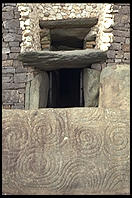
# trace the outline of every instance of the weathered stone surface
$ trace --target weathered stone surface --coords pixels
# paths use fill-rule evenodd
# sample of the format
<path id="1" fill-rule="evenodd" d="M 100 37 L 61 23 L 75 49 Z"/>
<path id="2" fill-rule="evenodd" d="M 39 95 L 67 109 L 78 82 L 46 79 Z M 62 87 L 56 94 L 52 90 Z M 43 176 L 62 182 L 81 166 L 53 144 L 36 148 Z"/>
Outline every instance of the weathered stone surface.
<path id="1" fill-rule="evenodd" d="M 107 57 L 106 52 L 104 51 L 92 49 L 86 49 L 84 50 L 65 51 L 47 51 L 29 52 L 21 53 L 18 58 L 18 59 L 24 63 L 24 66 L 32 66 L 38 68 L 39 68 L 42 70 L 52 70 L 64 68 L 81 68 L 88 67 L 93 63 L 103 62 Z"/>
<path id="2" fill-rule="evenodd" d="M 101 194 L 112 194 L 114 195 L 129 194 L 130 183 L 129 179 L 130 175 L 129 166 L 130 140 L 129 136 L 130 130 L 129 126 L 130 120 L 128 111 L 121 111 L 109 109 L 93 108 L 71 108 L 69 109 L 60 109 L 24 110 L 3 110 L 2 123 L 3 128 L 2 133 L 2 172 L 3 178 L 2 185 L 3 194 L 5 193 L 11 195 L 43 195 L 48 194 L 55 195 L 59 194 L 61 195 L 86 194 L 88 195 L 93 194 L 103 195 Z"/>
<path id="3" fill-rule="evenodd" d="M 45 72 L 41 72 L 33 78 L 33 80 L 27 83 L 26 90 L 25 107 L 27 109 L 37 109 L 42 107 L 46 107 L 47 105 L 48 95 L 49 85 L 49 81 L 48 74 Z"/>
<path id="4" fill-rule="evenodd" d="M 100 84 L 101 82 L 100 90 L 99 105 L 100 107 L 111 108 L 130 109 L 130 65 L 117 65 L 115 66 L 107 67 L 102 70 L 100 77 Z"/>
<path id="5" fill-rule="evenodd" d="M 51 29 L 50 32 L 52 41 L 53 40 L 58 41 L 63 40 L 61 41 L 66 40 L 68 39 L 66 38 L 72 38 L 70 39 L 75 38 L 82 40 L 83 39 L 84 39 L 87 34 L 90 30 L 90 28 L 54 28 L 56 29 Z"/>
<path id="6" fill-rule="evenodd" d="M 96 107 L 98 106 L 99 94 L 99 87 L 100 75 L 100 71 L 99 71 L 92 69 L 87 69 L 87 68 L 83 70 L 83 80 L 84 96 L 84 106 L 87 107 Z"/>
<path id="7" fill-rule="evenodd" d="M 77 18 L 62 20 L 64 19 L 56 20 L 40 20 L 40 22 L 39 23 L 41 28 L 47 28 L 51 29 L 56 28 L 90 28 L 95 25 L 96 25 L 98 20 L 96 17 L 92 17 L 90 18 L 81 18 L 77 19 Z"/>

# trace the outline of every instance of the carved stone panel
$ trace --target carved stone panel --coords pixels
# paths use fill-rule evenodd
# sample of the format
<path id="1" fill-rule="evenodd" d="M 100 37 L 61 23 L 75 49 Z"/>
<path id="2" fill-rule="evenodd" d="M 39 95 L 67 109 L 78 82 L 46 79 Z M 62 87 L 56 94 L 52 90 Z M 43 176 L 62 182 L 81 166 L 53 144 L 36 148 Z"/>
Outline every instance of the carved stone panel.
<path id="1" fill-rule="evenodd" d="M 129 145 L 129 113 L 126 111 L 117 111 L 109 109 L 93 108 L 70 108 L 68 109 L 52 109 L 30 110 L 3 110 L 2 159 L 2 178 L 3 194 L 16 195 L 46 195 L 44 194 L 58 195 L 89 194 L 129 194 Z"/>

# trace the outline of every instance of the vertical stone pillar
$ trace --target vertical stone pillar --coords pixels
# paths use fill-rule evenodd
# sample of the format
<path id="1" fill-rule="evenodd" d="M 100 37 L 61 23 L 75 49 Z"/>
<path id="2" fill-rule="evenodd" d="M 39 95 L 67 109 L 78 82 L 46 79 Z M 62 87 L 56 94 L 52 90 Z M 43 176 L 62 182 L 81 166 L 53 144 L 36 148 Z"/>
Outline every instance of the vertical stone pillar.
<path id="1" fill-rule="evenodd" d="M 100 71 L 95 70 L 93 69 L 85 68 L 83 71 L 83 80 L 84 96 L 84 106 L 87 107 L 96 107 L 98 106 L 99 94 L 99 87 L 100 75 Z"/>
<path id="2" fill-rule="evenodd" d="M 28 82 L 26 88 L 25 106 L 25 109 L 34 109 L 43 108 L 47 106 L 48 96 L 49 84 L 49 80 L 47 72 L 41 72 L 35 76 L 32 81 Z"/>

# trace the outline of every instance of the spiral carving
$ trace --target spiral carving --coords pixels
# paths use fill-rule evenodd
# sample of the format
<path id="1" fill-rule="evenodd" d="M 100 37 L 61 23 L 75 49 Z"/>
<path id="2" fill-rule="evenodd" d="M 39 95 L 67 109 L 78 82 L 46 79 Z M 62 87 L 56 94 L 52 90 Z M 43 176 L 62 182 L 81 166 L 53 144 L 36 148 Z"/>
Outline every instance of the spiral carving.
<path id="1" fill-rule="evenodd" d="M 128 188 L 128 183 L 130 182 L 129 175 L 129 167 L 125 165 L 114 165 L 109 168 L 109 169 L 105 171 L 104 177 L 102 179 L 102 187 L 103 191 L 112 192 L 120 192 L 121 186 L 122 188 L 122 190 L 126 190 L 127 186 Z"/>
<path id="2" fill-rule="evenodd" d="M 63 130 L 64 126 L 64 121 L 62 117 L 58 116 L 55 115 L 55 113 L 49 114 L 47 113 L 42 116 L 43 115 L 39 114 L 35 117 L 31 115 L 30 120 L 30 124 L 32 128 L 32 132 L 33 134 L 32 136 L 33 142 L 37 143 L 37 142 L 42 145 L 47 144 L 51 145 L 56 144 L 61 144 L 61 143 L 63 140 L 65 135 L 65 131 Z"/>
<path id="3" fill-rule="evenodd" d="M 127 160 L 129 157 L 130 146 L 129 139 L 129 132 L 128 128 L 125 124 L 121 123 L 117 124 L 119 125 L 113 125 L 107 126 L 106 131 L 105 129 L 104 140 L 104 152 L 107 158 L 111 159 L 112 160 Z"/>
<path id="4" fill-rule="evenodd" d="M 94 128 L 90 128 L 90 127 L 86 129 L 78 127 L 76 129 L 75 127 L 74 133 L 73 144 L 74 149 L 77 149 L 80 153 L 89 157 L 94 157 L 100 152 L 102 143 L 102 138 L 100 134 L 96 132 Z"/>
<path id="5" fill-rule="evenodd" d="M 11 117 L 6 116 L 2 121 L 2 127 L 4 132 L 2 136 L 2 140 L 3 148 L 6 149 L 10 150 L 10 152 L 16 152 L 21 150 L 25 148 L 25 147 L 28 143 L 30 140 L 30 127 L 29 129 L 28 124 L 27 119 L 26 119 L 22 117 L 18 114 L 15 118 L 15 123 L 14 120 L 14 115 Z"/>

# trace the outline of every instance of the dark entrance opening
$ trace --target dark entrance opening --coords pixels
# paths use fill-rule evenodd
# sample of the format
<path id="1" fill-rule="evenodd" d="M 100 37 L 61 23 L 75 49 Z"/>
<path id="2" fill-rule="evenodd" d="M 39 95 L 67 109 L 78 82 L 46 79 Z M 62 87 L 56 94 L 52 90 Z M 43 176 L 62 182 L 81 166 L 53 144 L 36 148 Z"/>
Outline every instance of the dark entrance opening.
<path id="1" fill-rule="evenodd" d="M 76 107 L 84 106 L 83 105 L 82 97 L 83 99 L 82 92 L 82 85 L 81 70 L 79 69 L 60 69 L 62 70 L 54 71 L 50 72 L 50 89 L 49 94 L 48 107 L 57 108 Z"/>

